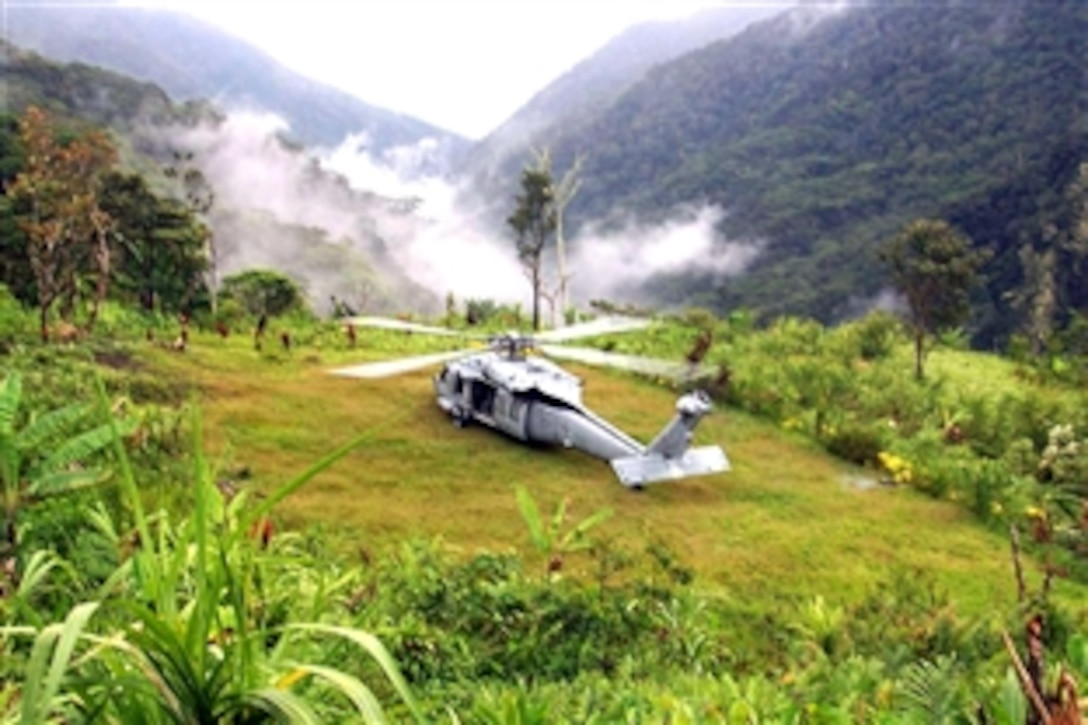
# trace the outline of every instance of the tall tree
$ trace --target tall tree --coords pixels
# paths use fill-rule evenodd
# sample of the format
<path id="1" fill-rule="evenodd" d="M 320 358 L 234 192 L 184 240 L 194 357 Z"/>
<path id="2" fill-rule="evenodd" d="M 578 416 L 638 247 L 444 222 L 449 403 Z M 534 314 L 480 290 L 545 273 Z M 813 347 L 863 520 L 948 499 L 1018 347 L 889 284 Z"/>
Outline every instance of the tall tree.
<path id="1" fill-rule="evenodd" d="M 166 176 L 177 181 L 179 189 L 179 197 L 198 221 L 202 229 L 206 260 L 207 289 L 209 293 L 210 306 L 213 316 L 217 311 L 219 276 L 219 252 L 214 234 L 208 221 L 208 217 L 215 203 L 215 193 L 209 181 L 195 161 L 193 152 L 174 150 L 173 155 L 173 163 L 164 169 Z"/>
<path id="2" fill-rule="evenodd" d="M 970 239 L 942 220 L 921 219 L 911 222 L 880 249 L 879 257 L 889 267 L 895 288 L 905 299 L 908 309 L 907 323 L 913 337 L 915 350 L 915 377 L 920 381 L 924 376 L 923 363 L 926 337 L 965 323 L 970 312 L 969 291 L 977 279 L 980 268 L 988 258 L 988 252 L 973 249 Z"/>
<path id="3" fill-rule="evenodd" d="M 507 219 L 515 233 L 518 256 L 532 286 L 532 322 L 534 331 L 539 330 L 540 324 L 539 304 L 542 290 L 542 262 L 544 248 L 555 232 L 557 221 L 553 182 L 549 166 L 541 164 L 539 158 L 537 163 L 526 167 L 521 174 L 521 193 L 515 197 L 516 207 L 514 214 Z"/>
<path id="4" fill-rule="evenodd" d="M 1082 161 L 1079 166 L 1077 174 L 1066 190 L 1066 198 L 1070 206 L 1069 230 L 1059 236 L 1058 255 L 1058 268 L 1061 275 L 1061 286 L 1066 292 L 1066 300 L 1070 307 L 1084 303 L 1084 263 L 1088 256 L 1088 161 Z"/>
<path id="5" fill-rule="evenodd" d="M 1024 278 L 1023 284 L 1006 294 L 1012 305 L 1022 316 L 1022 329 L 1028 338 L 1032 355 L 1038 356 L 1052 335 L 1055 315 L 1058 309 L 1058 301 L 1056 275 L 1057 255 L 1054 246 L 1040 252 L 1035 250 L 1030 244 L 1026 244 L 1019 250 L 1019 258 Z"/>
<path id="6" fill-rule="evenodd" d="M 107 293 L 111 267 L 109 238 L 112 220 L 100 205 L 99 187 L 101 179 L 116 160 L 116 150 L 106 134 L 98 130 L 61 139 L 49 115 L 31 105 L 20 121 L 20 139 L 25 155 L 25 166 L 7 191 L 23 211 L 18 222 L 28 241 L 27 253 L 37 288 L 42 340 L 49 339 L 49 317 L 52 306 L 59 301 L 63 320 L 72 321 L 81 289 L 82 275 L 88 271 L 96 276 L 93 306 L 86 327 L 93 326 L 99 305 Z"/>
<path id="7" fill-rule="evenodd" d="M 37 300 L 33 274 L 27 254 L 27 238 L 19 225 L 15 200 L 7 193 L 26 161 L 19 140 L 19 118 L 15 115 L 3 112 L 0 116 L 0 284 L 6 285 L 13 295 L 24 304 L 32 304 Z"/>
<path id="8" fill-rule="evenodd" d="M 172 198 L 163 199 L 152 193 L 142 175 L 114 172 L 104 177 L 101 204 L 115 220 L 115 238 L 117 242 L 117 256 L 115 286 L 127 298 L 137 300 L 142 309 L 149 312 L 157 310 L 175 312 L 186 309 L 198 292 L 202 294 L 203 279 L 207 269 L 206 242 L 206 227 L 197 220 L 186 205 Z"/>
<path id="9" fill-rule="evenodd" d="M 552 301 L 553 325 L 559 325 L 569 306 L 569 282 L 572 275 L 567 266 L 566 245 L 563 226 L 565 209 L 581 187 L 581 170 L 585 160 L 584 155 L 579 155 L 557 183 L 553 183 L 552 193 L 555 217 L 556 287 Z M 550 152 L 546 150 L 534 152 L 538 169 L 547 170 L 552 175 Z"/>

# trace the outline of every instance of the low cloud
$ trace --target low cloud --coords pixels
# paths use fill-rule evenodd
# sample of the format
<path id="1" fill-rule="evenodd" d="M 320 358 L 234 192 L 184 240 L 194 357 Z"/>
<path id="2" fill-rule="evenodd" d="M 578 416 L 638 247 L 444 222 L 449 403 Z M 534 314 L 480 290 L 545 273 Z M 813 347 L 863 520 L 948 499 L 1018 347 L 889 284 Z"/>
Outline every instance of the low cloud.
<path id="1" fill-rule="evenodd" d="M 413 309 L 435 311 L 441 301 L 427 289 L 412 282 L 389 252 L 404 229 L 411 228 L 416 211 L 412 201 L 390 198 L 367 188 L 376 184 L 381 167 L 373 164 L 366 184 L 355 189 L 345 176 L 334 172 L 319 156 L 284 141 L 289 126 L 280 118 L 270 113 L 237 111 L 214 123 L 150 132 L 160 150 L 171 149 L 192 153 L 190 164 L 203 172 L 216 200 L 209 215 L 217 251 L 219 277 L 256 266 L 280 270 L 303 283 L 316 310 L 328 311 L 333 295 L 357 308 L 380 313 Z M 393 189 L 396 175 L 386 186 Z"/>
<path id="2" fill-rule="evenodd" d="M 573 242 L 574 252 L 571 265 L 574 275 L 571 282 L 575 298 L 583 302 L 599 298 L 615 301 L 642 302 L 648 299 L 642 287 L 655 276 L 693 274 L 723 277 L 734 276 L 743 273 L 761 252 L 762 244 L 755 242 L 731 242 L 721 239 L 716 229 L 724 214 L 720 207 L 709 206 L 694 210 L 679 210 L 674 218 L 657 225 L 642 225 L 631 222 L 616 230 L 600 233 L 590 225 Z"/>
<path id="3" fill-rule="evenodd" d="M 513 240 L 494 229 L 482 207 L 475 207 L 458 193 L 457 187 L 436 175 L 421 175 L 419 170 L 435 167 L 434 155 L 443 151 L 429 138 L 413 146 L 397 147 L 382 154 L 380 163 L 368 153 L 365 136 L 352 136 L 337 148 L 323 155 L 321 165 L 345 176 L 354 189 L 374 189 L 383 195 L 399 199 L 412 208 L 413 214 L 379 220 L 384 235 L 389 241 L 389 253 L 408 274 L 439 296 L 451 293 L 458 299 L 491 299 L 505 303 L 524 303 L 528 298 L 528 283 L 517 258 Z"/>
<path id="4" fill-rule="evenodd" d="M 509 229 L 495 219 L 494 211 L 440 176 L 445 150 L 434 139 L 373 154 L 366 134 L 353 134 L 336 148 L 305 151 L 281 141 L 288 124 L 272 114 L 235 112 L 219 124 L 175 131 L 163 144 L 193 152 L 193 163 L 199 166 L 214 189 L 216 201 L 212 219 L 220 252 L 220 276 L 251 267 L 272 267 L 302 280 L 317 310 L 326 311 L 333 294 L 361 311 L 383 313 L 398 311 L 436 312 L 450 292 L 461 304 L 467 299 L 490 299 L 501 303 L 529 305 L 530 288 Z M 602 298 L 618 302 L 653 303 L 643 286 L 659 275 L 733 276 L 742 273 L 761 251 L 760 243 L 723 240 L 716 231 L 725 212 L 716 207 L 678 210 L 673 219 L 654 225 L 630 223 L 605 231 L 593 224 L 586 225 L 568 242 L 572 302 L 584 307 L 590 300 Z M 544 264 L 549 292 L 555 288 L 554 251 L 549 247 Z"/>
<path id="5" fill-rule="evenodd" d="M 204 125 L 179 133 L 175 139 L 184 148 L 194 153 L 194 163 L 200 167 L 214 189 L 217 207 L 260 210 L 271 213 L 285 223 L 324 229 L 333 237 L 353 237 L 360 231 L 361 209 L 356 208 L 348 189 L 331 178 L 319 178 L 314 160 L 308 155 L 286 145 L 281 139 L 289 127 L 282 118 L 270 113 L 233 112 L 219 126 Z"/>

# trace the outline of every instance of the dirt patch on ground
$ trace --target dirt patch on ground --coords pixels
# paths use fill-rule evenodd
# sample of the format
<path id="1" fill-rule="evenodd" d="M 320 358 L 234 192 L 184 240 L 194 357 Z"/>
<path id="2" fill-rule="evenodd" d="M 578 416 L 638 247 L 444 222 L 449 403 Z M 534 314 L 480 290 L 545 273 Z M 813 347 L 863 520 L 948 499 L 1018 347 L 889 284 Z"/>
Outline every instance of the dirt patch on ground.
<path id="1" fill-rule="evenodd" d="M 136 370 L 141 367 L 140 363 L 134 359 L 133 355 L 128 351 L 117 349 L 112 349 L 108 350 L 94 350 L 93 357 L 96 363 L 116 370 Z"/>
<path id="2" fill-rule="evenodd" d="M 880 488 L 887 488 L 894 487 L 894 484 L 889 483 L 886 478 L 875 473 L 848 473 L 840 476 L 840 482 L 845 486 L 852 489 L 865 491 Z"/>

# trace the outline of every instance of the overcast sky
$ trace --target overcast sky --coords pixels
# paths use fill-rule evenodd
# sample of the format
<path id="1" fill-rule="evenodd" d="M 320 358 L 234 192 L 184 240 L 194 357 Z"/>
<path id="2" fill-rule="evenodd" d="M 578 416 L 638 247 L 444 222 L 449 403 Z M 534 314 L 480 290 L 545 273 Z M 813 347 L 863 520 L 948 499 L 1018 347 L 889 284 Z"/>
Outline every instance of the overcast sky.
<path id="1" fill-rule="evenodd" d="M 499 125 L 546 85 L 632 24 L 645 20 L 683 17 L 704 6 L 725 5 L 781 4 L 785 0 L 551 0 L 446 0 L 266 0 L 126 0 L 125 4 L 168 6 L 198 16 L 264 49 L 290 68 L 352 93 L 368 103 L 408 114 L 471 138 L 480 138 Z"/>

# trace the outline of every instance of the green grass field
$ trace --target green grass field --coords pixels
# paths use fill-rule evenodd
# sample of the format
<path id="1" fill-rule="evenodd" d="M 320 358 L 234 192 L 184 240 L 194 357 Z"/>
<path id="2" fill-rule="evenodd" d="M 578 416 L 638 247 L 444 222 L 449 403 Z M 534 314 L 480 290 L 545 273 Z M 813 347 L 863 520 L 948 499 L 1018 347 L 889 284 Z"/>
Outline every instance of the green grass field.
<path id="1" fill-rule="evenodd" d="M 516 549 L 531 559 L 528 532 L 515 503 L 514 486 L 525 485 L 545 512 L 567 497 L 573 521 L 606 507 L 615 515 L 594 532 L 637 551 L 653 540 L 665 543 L 697 576 L 697 584 L 713 592 L 767 602 L 798 597 L 853 598 L 894 574 L 930 576 L 946 589 L 963 613 L 1010 611 L 1016 597 L 1007 538 L 980 525 L 963 507 L 932 499 L 909 488 L 860 488 L 847 482 L 858 471 L 777 427 L 732 410 L 719 408 L 699 427 L 696 444 L 721 443 L 733 463 L 732 472 L 655 486 L 636 494 L 617 484 L 608 465 L 574 451 L 532 449 L 480 427 L 457 430 L 435 404 L 429 370 L 371 382 L 328 375 L 333 366 L 446 348 L 446 343 L 392 333 L 361 333 L 359 351 L 349 351 L 338 341 L 297 345 L 291 352 L 255 352 L 250 339 L 195 335 L 190 350 L 182 355 L 149 345 L 137 358 L 144 371 L 162 381 L 193 385 L 202 414 L 207 448 L 227 473 L 246 467 L 257 490 L 271 488 L 364 431 L 373 430 L 373 439 L 280 506 L 279 517 L 289 526 L 317 525 L 340 533 L 349 546 L 375 553 L 411 537 L 438 537 L 459 551 Z M 593 409 L 642 440 L 650 439 L 671 416 L 675 393 L 629 375 L 567 365 L 586 380 L 585 400 Z M 1060 581 L 1058 595 L 1084 601 L 1085 591 Z"/>

